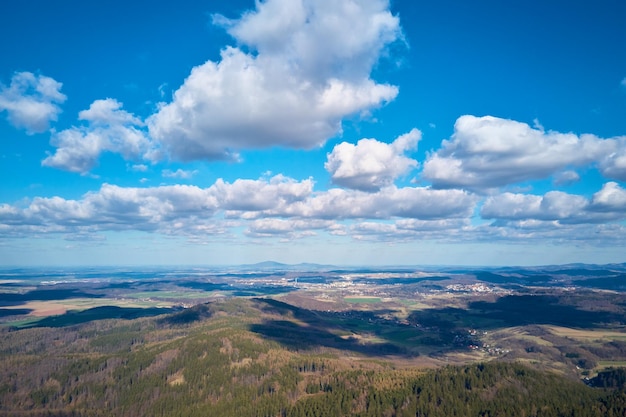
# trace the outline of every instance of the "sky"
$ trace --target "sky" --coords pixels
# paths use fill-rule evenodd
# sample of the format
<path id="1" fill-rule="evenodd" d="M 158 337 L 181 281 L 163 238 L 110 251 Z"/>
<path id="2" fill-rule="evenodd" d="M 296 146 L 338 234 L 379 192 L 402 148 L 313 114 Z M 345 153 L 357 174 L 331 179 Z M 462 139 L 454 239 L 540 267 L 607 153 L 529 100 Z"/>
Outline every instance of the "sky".
<path id="1" fill-rule="evenodd" d="M 268 261 L 346 265 L 531 265 L 626 262 L 626 4 L 623 0 L 477 1 L 355 0 L 207 0 L 86 2 L 75 0 L 0 1 L 0 266 L 152 265 L 233 265 Z"/>

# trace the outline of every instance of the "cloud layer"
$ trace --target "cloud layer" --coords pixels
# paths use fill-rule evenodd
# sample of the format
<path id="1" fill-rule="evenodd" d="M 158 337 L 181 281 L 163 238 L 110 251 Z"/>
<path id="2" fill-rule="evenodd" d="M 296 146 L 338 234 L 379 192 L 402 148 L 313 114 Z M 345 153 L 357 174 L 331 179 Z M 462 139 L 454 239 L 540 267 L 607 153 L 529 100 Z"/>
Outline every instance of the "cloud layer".
<path id="1" fill-rule="evenodd" d="M 275 235 L 286 223 L 295 222 L 302 233 L 324 227 L 330 230 L 342 228 L 337 222 L 352 220 L 411 218 L 426 221 L 454 218 L 467 218 L 474 210 L 476 197 L 461 190 L 432 190 L 428 188 L 404 188 L 388 187 L 376 193 L 337 189 L 332 189 L 325 192 L 315 192 L 312 179 L 299 181 L 279 175 L 268 179 L 239 180 L 229 183 L 220 179 L 208 188 L 180 185 L 145 188 L 130 188 L 104 184 L 99 191 L 87 193 L 81 200 L 67 200 L 59 197 L 34 199 L 24 207 L 3 204 L 0 208 L 0 235 L 4 236 L 25 233 L 80 233 L 100 231 L 135 230 L 193 235 L 206 233 L 206 229 L 197 227 L 210 224 L 249 224 L 251 234 L 257 235 L 268 234 L 271 229 Z"/>
<path id="2" fill-rule="evenodd" d="M 626 190 L 614 182 L 608 182 L 590 198 L 554 191 L 541 195 L 505 193 L 489 197 L 482 202 L 477 223 L 475 211 L 482 197 L 463 190 L 437 190 L 426 187 L 387 187 L 375 192 L 339 189 L 315 191 L 312 179 L 299 181 L 279 175 L 270 178 L 255 180 L 237 180 L 231 183 L 219 180 L 207 188 L 183 185 L 136 188 L 105 184 L 96 192 L 87 193 L 80 200 L 67 200 L 59 197 L 34 199 L 25 206 L 0 204 L 0 238 L 61 234 L 67 239 L 83 239 L 113 231 L 140 231 L 185 236 L 194 240 L 210 239 L 216 236 L 236 236 L 241 229 L 248 238 L 298 239 L 323 233 L 361 240 L 402 241 L 435 239 L 441 241 L 526 241 L 538 239 L 554 243 L 579 240 L 601 245 L 623 242 L 625 228 L 618 223 L 626 219 Z"/>
<path id="3" fill-rule="evenodd" d="M 481 210 L 481 217 L 488 219 L 511 220 L 528 220 L 557 221 L 562 224 L 589 223 L 601 223 L 626 219 L 626 191 L 614 182 L 605 183 L 601 190 L 597 192 L 589 199 L 577 195 L 573 195 L 558 191 L 551 191 L 542 196 L 523 194 L 505 193 L 487 198 Z"/>

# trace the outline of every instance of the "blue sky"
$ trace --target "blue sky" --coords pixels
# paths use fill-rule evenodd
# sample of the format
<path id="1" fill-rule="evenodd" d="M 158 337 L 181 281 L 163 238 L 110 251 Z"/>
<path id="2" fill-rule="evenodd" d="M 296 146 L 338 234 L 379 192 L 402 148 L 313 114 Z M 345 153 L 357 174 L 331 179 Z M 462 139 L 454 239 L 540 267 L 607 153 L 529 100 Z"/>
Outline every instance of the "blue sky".
<path id="1" fill-rule="evenodd" d="M 617 0 L 548 2 L 363 0 L 167 1 L 97 2 L 33 0 L 0 4 L 0 175 L 0 265 L 79 265 L 236 264 L 272 260 L 289 263 L 522 265 L 578 262 L 605 263 L 626 261 L 626 29 L 626 3 Z"/>

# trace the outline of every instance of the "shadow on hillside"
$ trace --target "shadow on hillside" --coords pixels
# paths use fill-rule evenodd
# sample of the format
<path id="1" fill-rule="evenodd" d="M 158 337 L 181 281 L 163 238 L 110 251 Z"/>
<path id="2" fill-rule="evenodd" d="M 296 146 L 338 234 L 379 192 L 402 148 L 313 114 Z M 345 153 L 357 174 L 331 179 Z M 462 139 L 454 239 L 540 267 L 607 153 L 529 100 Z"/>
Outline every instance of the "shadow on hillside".
<path id="1" fill-rule="evenodd" d="M 10 309 L 0 308 L 0 318 L 6 317 L 13 316 L 27 315 L 33 311 L 32 309 L 23 308 L 17 309 Z"/>
<path id="2" fill-rule="evenodd" d="M 492 303 L 481 301 L 474 302 L 469 305 L 468 314 L 476 315 L 487 318 L 501 321 L 507 326 L 513 326 L 533 324 L 545 324 L 579 328 L 595 328 L 617 323 L 623 324 L 626 319 L 623 315 L 606 311 L 592 311 L 579 309 L 575 306 L 561 303 L 557 297 L 541 295 L 523 295 L 521 296 L 505 296 Z"/>
<path id="3" fill-rule="evenodd" d="M 46 290 L 37 289 L 22 294 L 20 293 L 0 293 L 0 305 L 15 305 L 30 301 L 41 301 L 64 300 L 76 298 L 100 298 L 104 297 L 101 295 L 83 292 L 77 289 L 44 289 Z"/>
<path id="4" fill-rule="evenodd" d="M 557 297 L 542 295 L 525 295 L 517 296 L 512 295 L 502 297 L 494 302 L 480 301 L 470 302 L 467 309 L 451 308 L 431 309 L 415 311 L 410 314 L 408 322 L 422 326 L 437 328 L 443 331 L 451 331 L 458 328 L 476 327 L 484 329 L 531 325 L 555 325 L 576 328 L 597 328 L 618 323 L 623 324 L 626 319 L 623 315 L 606 311 L 591 311 L 579 309 L 575 306 L 561 303 Z"/>
<path id="5" fill-rule="evenodd" d="M 108 319 L 119 319 L 130 320 L 145 317 L 151 317 L 174 312 L 176 310 L 172 308 L 126 308 L 114 306 L 103 306 L 89 309 L 82 311 L 69 311 L 62 315 L 47 317 L 23 327 L 23 328 L 44 327 L 66 327 L 93 321 Z"/>
<path id="6" fill-rule="evenodd" d="M 199 304 L 192 307 L 183 309 L 172 314 L 169 314 L 157 321 L 161 325 L 168 325 L 173 326 L 186 325 L 212 317 L 213 313 L 211 310 L 210 304 Z"/>
<path id="7" fill-rule="evenodd" d="M 589 288 L 604 289 L 609 290 L 622 291 L 626 290 L 626 274 L 619 274 L 615 276 L 594 278 L 576 280 L 575 285 Z"/>
<path id="8" fill-rule="evenodd" d="M 408 355 L 408 351 L 404 348 L 395 344 L 387 342 L 377 343 L 361 343 L 358 339 L 350 337 L 344 338 L 338 336 L 327 330 L 318 327 L 304 326 L 291 321 L 281 320 L 268 320 L 260 324 L 255 324 L 250 326 L 250 330 L 265 337 L 278 342 L 288 348 L 297 350 L 302 349 L 307 350 L 319 347 L 331 348 L 350 351 L 370 356 L 399 355 Z"/>
<path id="9" fill-rule="evenodd" d="M 296 290 L 296 288 L 292 286 L 284 286 L 262 285 L 249 287 L 244 287 L 232 286 L 230 290 L 233 290 L 232 295 L 238 297 L 256 297 L 263 296 L 274 295 L 292 292 Z"/>
<path id="10" fill-rule="evenodd" d="M 418 356 L 418 352 L 410 352 L 402 344 L 381 337 L 385 330 L 390 330 L 391 322 L 380 318 L 381 314 L 388 313 L 389 309 L 372 312 L 351 311 L 338 313 L 314 311 L 303 309 L 273 299 L 255 299 L 257 305 L 263 312 L 288 318 L 292 317 L 298 321 L 275 319 L 251 325 L 250 330 L 267 338 L 276 341 L 290 349 L 310 349 L 322 347 L 346 350 L 371 356 L 392 355 Z M 372 334 L 382 341 L 374 343 L 365 343 L 355 337 L 349 336 L 351 332 Z M 359 329 L 354 328 L 351 324 L 356 321 L 362 323 Z M 337 334 L 347 334 L 343 338 Z"/>
<path id="11" fill-rule="evenodd" d="M 336 348 L 371 355 L 394 355 L 417 356 L 422 352 L 466 350 L 470 344 L 476 344 L 476 339 L 466 337 L 469 329 L 486 330 L 535 324 L 555 325 L 581 329 L 595 328 L 624 323 L 626 319 L 623 314 L 604 311 L 588 311 L 560 302 L 557 297 L 538 295 L 532 296 L 504 296 L 494 302 L 478 301 L 470 303 L 467 309 L 447 307 L 413 311 L 405 321 L 398 320 L 391 315 L 389 310 L 328 312 L 306 310 L 273 299 L 255 299 L 258 308 L 265 313 L 281 317 L 250 326 L 250 330 L 292 349 L 312 349 L 318 347 Z"/>
<path id="12" fill-rule="evenodd" d="M 188 288 L 196 290 L 200 290 L 208 292 L 216 291 L 221 290 L 230 290 L 230 285 L 222 283 L 201 282 L 197 281 L 185 281 L 183 282 L 177 282 L 176 285 L 180 287 Z"/>

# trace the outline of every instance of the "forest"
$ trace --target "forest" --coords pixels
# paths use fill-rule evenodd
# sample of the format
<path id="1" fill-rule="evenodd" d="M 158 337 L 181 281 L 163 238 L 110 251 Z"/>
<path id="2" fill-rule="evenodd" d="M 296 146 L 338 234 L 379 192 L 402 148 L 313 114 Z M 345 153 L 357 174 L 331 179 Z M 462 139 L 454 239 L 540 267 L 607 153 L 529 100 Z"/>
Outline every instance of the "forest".
<path id="1" fill-rule="evenodd" d="M 107 319 L 92 320 L 48 321 L 39 326 L 2 328 L 0 339 L 0 416 L 238 416 L 273 417 L 328 416 L 626 416 L 626 375 L 621 368 L 610 368 L 585 381 L 560 372 L 545 369 L 532 362 L 501 359 L 436 367 L 419 366 L 420 356 L 415 352 L 394 350 L 384 344 L 365 346 L 358 341 L 329 332 L 323 334 L 313 318 L 318 314 L 273 300 L 257 298 L 233 298 L 203 303 L 184 309 L 153 309 L 143 316 L 133 311 L 125 315 L 116 310 L 106 311 Z"/>

